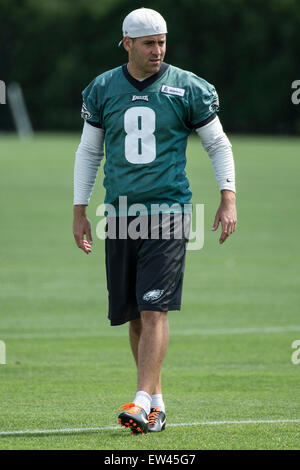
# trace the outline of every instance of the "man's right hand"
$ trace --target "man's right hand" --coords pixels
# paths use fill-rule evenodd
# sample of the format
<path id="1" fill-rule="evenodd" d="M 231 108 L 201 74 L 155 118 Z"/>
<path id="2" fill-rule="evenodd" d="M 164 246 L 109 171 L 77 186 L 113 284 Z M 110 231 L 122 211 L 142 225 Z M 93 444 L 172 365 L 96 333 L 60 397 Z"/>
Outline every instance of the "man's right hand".
<path id="1" fill-rule="evenodd" d="M 93 242 L 91 232 L 91 225 L 86 215 L 86 205 L 74 205 L 73 231 L 73 233 L 77 246 L 81 249 L 88 255 L 91 251 L 91 245 Z M 87 236 L 85 241 L 84 236 Z"/>

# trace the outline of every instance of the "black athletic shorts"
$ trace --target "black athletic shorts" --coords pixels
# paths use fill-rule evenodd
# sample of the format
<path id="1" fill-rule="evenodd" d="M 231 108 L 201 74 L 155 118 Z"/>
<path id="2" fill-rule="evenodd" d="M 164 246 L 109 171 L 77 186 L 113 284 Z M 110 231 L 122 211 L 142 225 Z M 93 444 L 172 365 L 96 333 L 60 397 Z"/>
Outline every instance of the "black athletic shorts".
<path id="1" fill-rule="evenodd" d="M 138 318 L 142 310 L 166 312 L 170 310 L 180 310 L 185 262 L 185 256 L 190 224 L 190 214 L 159 214 L 154 221 L 152 216 L 120 217 L 115 218 L 116 227 L 108 230 L 108 224 L 106 228 L 105 252 L 109 311 L 108 316 L 112 326 L 119 325 Z M 107 222 L 114 220 L 107 218 Z M 137 222 L 142 220 L 142 224 Z"/>

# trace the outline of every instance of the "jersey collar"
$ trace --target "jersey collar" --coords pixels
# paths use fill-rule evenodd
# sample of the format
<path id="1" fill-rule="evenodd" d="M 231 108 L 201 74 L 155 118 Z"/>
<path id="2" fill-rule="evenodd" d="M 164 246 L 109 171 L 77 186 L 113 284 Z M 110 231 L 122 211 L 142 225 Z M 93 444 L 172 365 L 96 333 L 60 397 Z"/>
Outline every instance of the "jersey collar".
<path id="1" fill-rule="evenodd" d="M 165 72 L 168 69 L 169 65 L 164 62 L 163 62 L 160 67 L 159 71 L 142 81 L 140 81 L 136 79 L 129 73 L 127 68 L 127 64 L 122 65 L 122 69 L 126 79 L 136 88 L 140 91 L 144 90 L 146 88 L 152 84 L 160 78 Z"/>

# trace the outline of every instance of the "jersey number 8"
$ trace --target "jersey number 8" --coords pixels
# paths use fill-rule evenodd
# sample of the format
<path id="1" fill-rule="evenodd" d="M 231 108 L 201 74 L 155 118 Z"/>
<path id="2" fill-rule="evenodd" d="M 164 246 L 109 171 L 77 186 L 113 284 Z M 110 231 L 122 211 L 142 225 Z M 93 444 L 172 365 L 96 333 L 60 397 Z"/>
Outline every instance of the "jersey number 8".
<path id="1" fill-rule="evenodd" d="M 124 115 L 124 128 L 126 133 L 125 142 L 125 157 L 130 163 L 137 164 L 144 164 L 152 162 L 156 157 L 156 139 L 154 135 L 155 129 L 155 118 L 156 120 L 155 112 L 150 108 L 142 106 L 137 106 L 128 109 Z"/>

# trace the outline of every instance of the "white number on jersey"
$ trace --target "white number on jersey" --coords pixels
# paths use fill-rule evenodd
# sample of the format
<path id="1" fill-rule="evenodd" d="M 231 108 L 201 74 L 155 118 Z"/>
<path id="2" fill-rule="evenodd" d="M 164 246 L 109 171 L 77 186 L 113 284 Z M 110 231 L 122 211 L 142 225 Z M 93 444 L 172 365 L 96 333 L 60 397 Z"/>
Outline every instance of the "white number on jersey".
<path id="1" fill-rule="evenodd" d="M 125 157 L 130 163 L 137 164 L 144 164 L 152 162 L 156 157 L 156 139 L 154 135 L 155 127 L 155 120 L 156 118 L 155 113 L 150 107 L 136 106 L 138 107 L 133 107 L 127 110 L 124 115 L 124 128 L 126 133 L 125 144 Z"/>

